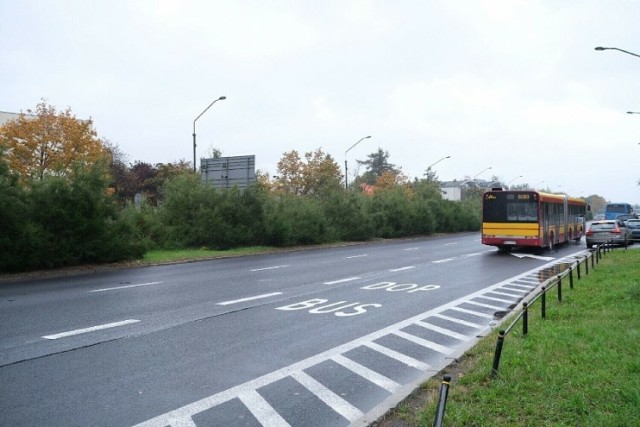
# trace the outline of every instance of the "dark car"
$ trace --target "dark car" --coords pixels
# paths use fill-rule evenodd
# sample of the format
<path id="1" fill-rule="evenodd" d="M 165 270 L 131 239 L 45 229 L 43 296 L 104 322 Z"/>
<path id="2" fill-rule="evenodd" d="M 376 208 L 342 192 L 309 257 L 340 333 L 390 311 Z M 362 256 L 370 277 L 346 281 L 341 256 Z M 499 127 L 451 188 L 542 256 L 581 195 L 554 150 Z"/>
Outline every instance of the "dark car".
<path id="1" fill-rule="evenodd" d="M 586 244 L 588 248 L 592 247 L 594 244 L 596 245 L 610 242 L 616 245 L 620 245 L 627 246 L 631 240 L 631 234 L 630 229 L 626 226 L 625 222 L 615 219 L 617 220 L 604 220 L 592 222 L 586 233 Z"/>
<path id="2" fill-rule="evenodd" d="M 627 226 L 630 231 L 631 237 L 630 237 L 632 241 L 640 241 L 640 219 L 629 219 L 625 222 Z"/>

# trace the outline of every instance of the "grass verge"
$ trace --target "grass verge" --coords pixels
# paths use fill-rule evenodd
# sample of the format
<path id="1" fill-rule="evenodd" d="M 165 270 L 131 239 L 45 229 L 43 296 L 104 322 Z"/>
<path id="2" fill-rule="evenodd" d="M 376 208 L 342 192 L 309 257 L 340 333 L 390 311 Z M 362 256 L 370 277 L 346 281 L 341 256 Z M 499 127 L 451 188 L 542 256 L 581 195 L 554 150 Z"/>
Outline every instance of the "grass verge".
<path id="1" fill-rule="evenodd" d="M 505 339 L 498 376 L 492 380 L 491 371 L 497 337 L 496 330 L 443 372 L 452 375 L 443 426 L 640 426 L 640 250 L 616 250 L 603 258 L 599 264 L 580 280 L 575 279 L 572 291 L 564 282 L 562 303 L 558 302 L 554 291 L 547 296 L 546 320 L 541 318 L 540 300 L 530 307 L 528 335 L 523 336 L 521 321 Z M 438 374 L 376 424 L 382 427 L 431 426 L 434 420 L 442 375 Z"/>
<path id="2" fill-rule="evenodd" d="M 258 254 L 272 251 L 273 247 L 257 246 L 252 247 L 247 247 L 225 250 L 212 250 L 204 248 L 198 249 L 155 250 L 148 251 L 144 256 L 141 263 L 156 263 L 181 262 L 191 260 L 197 260 L 221 257 L 237 256 Z"/>

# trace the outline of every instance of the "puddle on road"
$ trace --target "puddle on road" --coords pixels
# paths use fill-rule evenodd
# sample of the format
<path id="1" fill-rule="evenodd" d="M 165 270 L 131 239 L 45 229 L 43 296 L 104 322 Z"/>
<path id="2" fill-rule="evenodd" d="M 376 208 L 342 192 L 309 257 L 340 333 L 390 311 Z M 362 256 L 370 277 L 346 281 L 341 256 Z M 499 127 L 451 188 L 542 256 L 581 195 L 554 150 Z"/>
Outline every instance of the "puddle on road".
<path id="1" fill-rule="evenodd" d="M 538 280 L 542 283 L 550 278 L 555 277 L 562 274 L 568 270 L 572 267 L 573 263 L 560 263 L 539 271 L 538 274 Z"/>

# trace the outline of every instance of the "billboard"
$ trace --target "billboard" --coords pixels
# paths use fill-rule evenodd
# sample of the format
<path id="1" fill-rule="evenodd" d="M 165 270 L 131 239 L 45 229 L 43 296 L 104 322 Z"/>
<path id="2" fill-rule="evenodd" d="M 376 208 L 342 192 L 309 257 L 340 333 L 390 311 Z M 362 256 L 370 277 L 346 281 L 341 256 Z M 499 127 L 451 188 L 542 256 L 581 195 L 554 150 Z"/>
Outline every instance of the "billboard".
<path id="1" fill-rule="evenodd" d="M 231 188 L 235 186 L 241 188 L 245 188 L 256 181 L 255 170 L 255 155 L 224 157 L 205 159 L 201 159 L 201 176 L 203 181 L 211 184 L 216 188 Z"/>

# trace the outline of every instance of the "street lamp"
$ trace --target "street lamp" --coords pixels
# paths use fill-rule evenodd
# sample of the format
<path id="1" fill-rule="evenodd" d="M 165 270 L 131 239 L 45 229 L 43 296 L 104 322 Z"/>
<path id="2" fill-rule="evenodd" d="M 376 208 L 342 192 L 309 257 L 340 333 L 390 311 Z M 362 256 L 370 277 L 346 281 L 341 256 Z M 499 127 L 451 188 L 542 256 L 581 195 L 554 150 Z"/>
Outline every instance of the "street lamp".
<path id="1" fill-rule="evenodd" d="M 357 145 L 363 140 L 366 139 L 371 138 L 371 135 L 363 137 L 345 151 L 345 190 L 349 189 L 348 188 L 348 174 L 347 157 L 347 153 L 353 148 Z"/>
<path id="2" fill-rule="evenodd" d="M 616 50 L 633 56 L 640 57 L 640 55 L 621 49 L 613 47 L 595 47 L 595 50 L 599 51 L 610 50 Z"/>
<path id="3" fill-rule="evenodd" d="M 476 177 L 488 170 L 492 169 L 492 167 L 489 167 L 485 169 L 475 175 L 472 179 L 474 182 L 476 178 Z"/>
<path id="4" fill-rule="evenodd" d="M 426 170 L 428 171 L 429 170 L 438 163 L 446 159 L 448 159 L 452 156 L 447 156 L 440 159 L 434 163 L 428 166 Z"/>
<path id="5" fill-rule="evenodd" d="M 196 122 L 214 103 L 221 100 L 225 100 L 227 96 L 220 96 L 219 98 L 215 100 L 199 115 L 194 119 L 193 124 L 193 158 L 194 162 L 193 167 L 194 172 L 196 172 Z"/>
<path id="6" fill-rule="evenodd" d="M 507 187 L 509 187 L 509 185 L 517 179 L 524 177 L 521 175 L 519 176 L 518 176 L 513 179 L 507 183 Z"/>
<path id="7" fill-rule="evenodd" d="M 626 113 L 629 114 L 640 114 L 640 112 L 627 111 Z"/>

